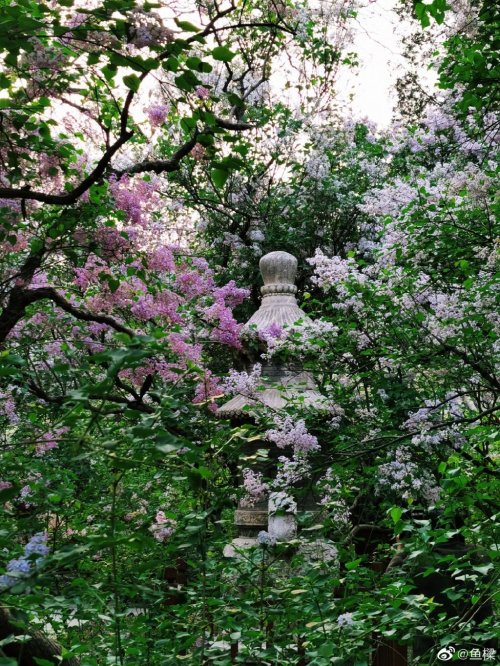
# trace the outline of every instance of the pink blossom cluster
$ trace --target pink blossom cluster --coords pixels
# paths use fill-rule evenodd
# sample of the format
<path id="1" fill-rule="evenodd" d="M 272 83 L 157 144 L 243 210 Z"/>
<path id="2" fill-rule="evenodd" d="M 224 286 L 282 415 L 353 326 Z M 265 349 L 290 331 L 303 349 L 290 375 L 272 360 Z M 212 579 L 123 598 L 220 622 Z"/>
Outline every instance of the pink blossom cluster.
<path id="1" fill-rule="evenodd" d="M 35 455 L 39 457 L 43 456 L 49 451 L 58 447 L 58 445 L 64 435 L 69 431 L 68 427 L 64 426 L 45 433 L 39 438 L 37 439 L 36 446 Z"/>
<path id="2" fill-rule="evenodd" d="M 253 506 L 257 503 L 262 502 L 265 498 L 269 488 L 268 484 L 263 481 L 263 476 L 261 472 L 256 472 L 250 468 L 245 468 L 242 473 L 243 475 L 243 487 L 245 494 L 241 501 L 241 505 L 245 507 Z"/>
<path id="3" fill-rule="evenodd" d="M 217 404 L 215 403 L 215 399 L 223 395 L 223 389 L 221 379 L 213 374 L 210 370 L 206 370 L 204 376 L 203 380 L 198 383 L 195 389 L 195 395 L 192 402 L 195 404 L 208 403 L 208 409 L 212 412 L 217 412 Z"/>
<path id="4" fill-rule="evenodd" d="M 155 178 L 147 180 L 143 178 L 130 178 L 126 173 L 118 180 L 111 180 L 109 189 L 116 203 L 117 207 L 124 211 L 129 222 L 144 227 L 150 222 L 152 213 L 161 207 L 158 192 L 158 187 Z"/>
<path id="5" fill-rule="evenodd" d="M 274 418 L 275 429 L 271 429 L 266 432 L 266 438 L 280 448 L 290 447 L 293 448 L 295 454 L 306 454 L 321 448 L 316 437 L 308 432 L 303 420 L 294 421 L 292 417 L 288 415 L 284 417 L 278 416 Z"/>
<path id="6" fill-rule="evenodd" d="M 175 530 L 177 523 L 175 520 L 166 517 L 165 513 L 161 510 L 156 513 L 154 524 L 150 528 L 150 529 L 155 539 L 162 543 L 171 537 Z"/>

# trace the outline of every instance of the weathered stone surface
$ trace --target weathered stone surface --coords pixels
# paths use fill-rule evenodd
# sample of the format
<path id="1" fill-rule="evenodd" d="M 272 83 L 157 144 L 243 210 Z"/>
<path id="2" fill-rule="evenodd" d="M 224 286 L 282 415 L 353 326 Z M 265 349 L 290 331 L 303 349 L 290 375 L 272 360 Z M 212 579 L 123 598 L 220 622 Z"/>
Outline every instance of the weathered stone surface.
<path id="1" fill-rule="evenodd" d="M 239 537 L 232 540 L 230 544 L 226 544 L 223 550 L 224 557 L 233 558 L 237 558 L 240 550 L 244 550 L 258 546 L 257 538 L 245 537 Z"/>
<path id="2" fill-rule="evenodd" d="M 297 534 L 297 522 L 295 512 L 288 512 L 284 514 L 280 510 L 281 506 L 280 499 L 281 493 L 275 493 L 271 492 L 269 496 L 268 509 L 268 531 L 271 536 L 279 542 L 284 542 L 293 540 Z"/>
<path id="3" fill-rule="evenodd" d="M 259 265 L 263 279 L 264 284 L 261 290 L 263 296 L 261 306 L 245 325 L 244 330 L 258 332 L 266 330 L 273 324 L 283 327 L 290 326 L 300 320 L 310 322 L 309 317 L 299 308 L 295 296 L 297 289 L 295 285 L 295 280 L 297 269 L 297 261 L 294 256 L 286 252 L 277 251 L 269 253 L 261 258 Z"/>
<path id="4" fill-rule="evenodd" d="M 235 524 L 240 526 L 261 527 L 267 527 L 268 519 L 268 515 L 267 511 L 252 509 L 237 509 L 235 512 Z"/>

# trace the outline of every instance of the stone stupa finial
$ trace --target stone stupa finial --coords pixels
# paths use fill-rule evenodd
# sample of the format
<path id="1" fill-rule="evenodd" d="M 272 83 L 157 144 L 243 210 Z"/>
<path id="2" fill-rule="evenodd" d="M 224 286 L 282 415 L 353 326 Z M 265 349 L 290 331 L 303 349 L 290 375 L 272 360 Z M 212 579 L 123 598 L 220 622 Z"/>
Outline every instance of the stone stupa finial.
<path id="1" fill-rule="evenodd" d="M 297 259 L 291 254 L 281 251 L 274 251 L 263 256 L 260 260 L 259 265 L 264 284 L 261 288 L 262 298 L 261 306 L 244 326 L 247 331 L 261 332 L 273 326 L 290 327 L 297 321 L 310 322 L 309 317 L 299 308 L 295 296 L 297 289 L 295 282 L 297 270 Z"/>
<path id="2" fill-rule="evenodd" d="M 297 322 L 312 324 L 311 320 L 298 306 L 295 296 L 297 289 L 295 282 L 298 260 L 288 252 L 274 251 L 262 257 L 259 264 L 264 283 L 262 289 L 262 302 L 259 308 L 242 329 L 251 336 L 272 331 L 276 334 L 276 327 L 282 328 L 284 333 Z M 216 415 L 222 418 L 242 417 L 251 415 L 249 408 L 261 404 L 277 410 L 284 408 L 290 400 L 295 400 L 300 397 L 303 405 L 318 408 L 324 403 L 322 396 L 318 393 L 312 376 L 299 366 L 288 368 L 271 361 L 263 363 L 262 372 L 262 389 L 257 400 L 238 394 L 217 409 Z M 266 340 L 264 334 L 260 341 Z"/>
<path id="3" fill-rule="evenodd" d="M 263 295 L 275 293 L 290 293 L 294 294 L 298 291 L 295 282 L 298 262 L 294 256 L 286 252 L 280 251 L 274 251 L 265 255 L 260 259 L 259 266 L 264 285 L 261 289 Z"/>

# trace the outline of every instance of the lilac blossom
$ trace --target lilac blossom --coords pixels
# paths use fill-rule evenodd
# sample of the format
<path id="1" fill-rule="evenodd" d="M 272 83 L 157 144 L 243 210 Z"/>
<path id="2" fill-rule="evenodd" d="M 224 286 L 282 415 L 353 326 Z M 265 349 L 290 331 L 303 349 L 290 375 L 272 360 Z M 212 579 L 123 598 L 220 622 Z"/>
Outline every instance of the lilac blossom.
<path id="1" fill-rule="evenodd" d="M 409 501 L 422 500 L 429 505 L 433 505 L 438 501 L 440 494 L 440 489 L 435 480 L 429 472 L 412 460 L 411 451 L 408 447 L 398 447 L 394 453 L 392 458 L 378 467 L 376 490 L 377 494 L 395 493 L 401 499 Z"/>
<path id="2" fill-rule="evenodd" d="M 324 254 L 320 249 L 317 249 L 314 257 L 307 259 L 309 263 L 314 266 L 314 274 L 312 278 L 313 282 L 326 291 L 333 289 L 337 291 L 340 296 L 348 296 L 349 294 L 345 284 L 349 282 L 361 286 L 366 282 L 367 278 L 358 268 L 355 261 L 352 257 L 346 259 L 336 256 L 330 258 Z"/>
<path id="3" fill-rule="evenodd" d="M 317 438 L 308 432 L 303 420 L 294 421 L 290 416 L 281 417 L 277 415 L 274 420 L 276 428 L 266 431 L 266 438 L 280 448 L 291 447 L 295 453 L 308 453 L 319 449 L 320 447 Z"/>
<path id="4" fill-rule="evenodd" d="M 273 492 L 270 497 L 269 510 L 270 515 L 288 513 L 295 514 L 297 510 L 297 504 L 293 497 L 287 491 L 279 491 L 277 492 Z"/>
<path id="5" fill-rule="evenodd" d="M 280 465 L 276 476 L 272 483 L 272 487 L 275 489 L 285 489 L 308 477 L 311 470 L 311 467 L 308 461 L 303 456 L 290 459 L 284 456 L 280 456 L 278 459 Z"/>
<path id="6" fill-rule="evenodd" d="M 340 627 L 351 626 L 354 624 L 353 613 L 349 612 L 347 612 L 338 616 L 337 621 L 337 625 Z"/>
<path id="7" fill-rule="evenodd" d="M 160 16 L 153 12 L 144 10 L 136 6 L 129 14 L 131 27 L 130 30 L 130 41 L 135 47 L 139 48 L 160 46 L 170 42 L 174 39 L 174 34 L 172 30 L 164 26 Z"/>
<path id="8" fill-rule="evenodd" d="M 69 427 L 61 427 L 48 432 L 43 434 L 41 438 L 36 442 L 36 448 L 35 455 L 39 457 L 43 456 L 49 451 L 56 448 L 63 435 L 69 431 Z"/>
<path id="9" fill-rule="evenodd" d="M 339 477 L 335 475 L 330 468 L 325 475 L 320 481 L 320 485 L 322 490 L 323 495 L 319 503 L 326 508 L 332 521 L 338 528 L 342 528 L 349 524 L 350 518 L 350 510 L 343 496 L 343 489 Z"/>
<path id="10" fill-rule="evenodd" d="M 210 95 L 210 90 L 207 88 L 203 86 L 198 86 L 195 91 L 196 95 L 201 99 L 207 99 Z"/>
<path id="11" fill-rule="evenodd" d="M 230 395 L 241 395 L 252 398 L 256 398 L 258 389 L 260 385 L 261 372 L 262 368 L 261 364 L 255 364 L 250 373 L 244 372 L 238 372 L 234 370 L 230 370 L 228 375 L 223 381 L 223 387 L 225 392 Z"/>
<path id="12" fill-rule="evenodd" d="M 272 546 L 276 544 L 276 539 L 266 531 L 260 531 L 257 536 L 257 543 L 262 546 L 266 547 L 268 546 Z"/>
<path id="13" fill-rule="evenodd" d="M 164 124 L 169 110 L 169 107 L 166 105 L 154 105 L 147 108 L 145 111 L 148 117 L 150 123 L 152 127 L 158 127 Z"/>
<path id="14" fill-rule="evenodd" d="M 155 539 L 161 543 L 162 543 L 172 536 L 178 523 L 174 520 L 166 517 L 165 513 L 162 511 L 157 511 L 154 522 L 150 529 Z"/>
<path id="15" fill-rule="evenodd" d="M 0 391 L 0 415 L 5 416 L 11 425 L 16 425 L 19 421 L 19 417 L 16 410 L 16 405 L 11 387 L 9 385 L 8 390 L 10 392 L 4 393 Z"/>
<path id="16" fill-rule="evenodd" d="M 247 507 L 253 506 L 258 503 L 264 500 L 269 489 L 268 484 L 263 481 L 263 476 L 261 472 L 256 472 L 248 468 L 247 468 L 242 471 L 243 477 L 243 487 L 246 493 L 241 502 L 242 506 Z"/>
<path id="17" fill-rule="evenodd" d="M 195 404 L 207 403 L 208 408 L 210 411 L 215 413 L 217 410 L 217 405 L 215 402 L 215 398 L 220 398 L 223 394 L 223 390 L 220 378 L 212 374 L 210 370 L 206 370 L 205 375 L 202 381 L 198 383 L 195 389 L 195 395 L 192 401 Z"/>
<path id="18" fill-rule="evenodd" d="M 267 344 L 267 358 L 271 358 L 284 350 L 298 359 L 304 358 L 310 353 L 321 356 L 327 353 L 329 347 L 325 343 L 333 344 L 337 338 L 338 328 L 330 322 L 318 320 L 294 324 L 293 326 L 282 328 L 276 325 L 272 326 L 260 332 L 259 336 L 264 339 Z"/>

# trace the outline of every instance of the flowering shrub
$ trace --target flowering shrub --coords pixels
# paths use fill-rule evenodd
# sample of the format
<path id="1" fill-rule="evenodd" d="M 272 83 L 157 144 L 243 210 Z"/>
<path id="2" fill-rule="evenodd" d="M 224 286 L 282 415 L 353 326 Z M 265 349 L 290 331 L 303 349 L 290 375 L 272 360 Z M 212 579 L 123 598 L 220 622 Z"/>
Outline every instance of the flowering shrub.
<path id="1" fill-rule="evenodd" d="M 442 20 L 446 44 L 436 43 L 440 86 L 417 115 L 396 117 L 386 131 L 338 112 L 334 82 L 340 65 L 356 59 L 348 50 L 358 4 L 253 0 L 248 3 L 138 3 L 121 0 L 26 2 L 2 5 L 0 129 L 0 514 L 0 652 L 0 662 L 24 659 L 25 645 L 38 663 L 145 665 L 243 662 L 291 664 L 371 663 L 382 642 L 411 647 L 415 664 L 429 664 L 449 643 L 494 650 L 495 616 L 490 600 L 496 581 L 496 443 L 498 439 L 498 241 L 495 151 L 498 143 L 492 41 L 494 17 L 486 2 L 449 10 L 437 1 L 413 8 L 421 21 Z M 297 299 L 308 318 L 287 327 L 274 324 L 255 335 L 242 327 L 257 304 L 259 256 L 276 249 L 290 250 L 298 259 Z M 314 386 L 314 409 L 300 392 L 277 411 L 262 399 L 271 386 L 269 366 L 283 363 Z M 216 416 L 219 404 L 238 394 L 252 407 L 231 423 Z M 235 525 L 235 516 L 264 515 L 268 506 L 271 525 Z M 291 538 L 282 542 L 271 533 L 281 519 Z"/>

